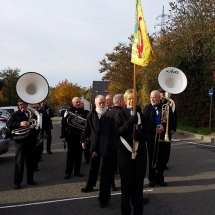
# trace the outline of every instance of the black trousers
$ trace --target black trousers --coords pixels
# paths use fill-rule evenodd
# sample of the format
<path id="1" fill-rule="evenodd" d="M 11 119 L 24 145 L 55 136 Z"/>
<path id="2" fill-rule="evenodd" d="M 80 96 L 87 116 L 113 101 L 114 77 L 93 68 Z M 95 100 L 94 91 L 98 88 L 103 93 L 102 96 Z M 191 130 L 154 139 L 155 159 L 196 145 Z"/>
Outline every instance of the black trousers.
<path id="1" fill-rule="evenodd" d="M 88 179 L 86 185 L 88 187 L 92 188 L 96 186 L 96 184 L 98 176 L 100 165 L 101 158 L 100 155 L 97 155 L 97 157 L 91 157 L 90 163 L 90 167 Z"/>
<path id="2" fill-rule="evenodd" d="M 111 194 L 111 186 L 115 186 L 114 178 L 115 162 L 115 157 L 109 157 L 107 158 L 103 157 L 102 159 L 102 163 L 100 175 L 101 175 L 100 181 L 100 185 L 99 200 L 101 202 L 106 203 L 110 200 Z"/>
<path id="3" fill-rule="evenodd" d="M 84 155 L 86 163 L 89 163 L 90 161 L 90 156 L 91 156 L 90 152 L 89 147 L 87 147 L 82 151 L 84 151 Z"/>
<path id="4" fill-rule="evenodd" d="M 164 176 L 163 174 L 165 169 L 166 163 L 166 143 L 161 142 L 156 144 L 156 147 L 158 146 L 159 146 L 158 150 L 158 154 L 157 152 L 157 148 L 156 148 L 155 153 L 155 155 L 154 152 L 154 150 L 155 142 L 150 141 L 150 142 L 147 143 L 148 152 L 149 162 L 149 171 L 148 180 L 151 182 L 160 182 L 164 181 Z M 157 158 L 156 167 L 153 168 L 152 165 L 152 160 L 156 161 L 156 156 Z M 157 153 L 157 157 L 156 155 Z"/>
<path id="5" fill-rule="evenodd" d="M 33 176 L 34 170 L 36 166 L 36 143 L 32 142 L 25 142 L 18 144 L 19 143 L 15 143 L 15 164 L 14 183 L 15 185 L 19 185 L 21 184 L 23 180 L 24 168 L 24 164 L 26 164 L 27 174 L 27 182 L 31 182 L 33 180 Z"/>
<path id="6" fill-rule="evenodd" d="M 166 162 L 166 166 L 169 161 L 170 157 L 171 146 L 171 142 L 166 142 L 165 145 L 165 150 L 166 160 L 165 164 Z"/>
<path id="7" fill-rule="evenodd" d="M 47 152 L 51 151 L 51 146 L 52 138 L 52 134 L 51 129 L 47 129 L 49 130 L 46 130 L 46 133 L 48 136 L 46 143 L 46 150 Z"/>
<path id="8" fill-rule="evenodd" d="M 36 146 L 36 167 L 34 168 L 38 168 L 38 164 L 41 158 L 42 158 L 43 146 L 43 142 L 41 143 L 40 144 Z"/>
<path id="9" fill-rule="evenodd" d="M 142 215 L 143 213 L 143 187 L 144 179 L 146 171 L 147 158 L 147 154 L 137 154 L 136 158 L 134 159 L 131 158 L 131 154 L 127 155 L 123 154 L 119 154 L 119 171 L 121 179 L 121 214 L 124 215 L 130 215 L 132 210 L 132 206 L 130 205 L 133 205 L 133 214 L 136 215 Z"/>
<path id="10" fill-rule="evenodd" d="M 72 138 L 67 138 L 67 156 L 66 165 L 66 169 L 65 173 L 71 175 L 73 171 L 73 167 L 74 169 L 74 174 L 76 174 L 80 173 L 81 162 L 82 158 L 82 147 L 80 143 L 80 138 L 78 137 L 70 137 Z"/>

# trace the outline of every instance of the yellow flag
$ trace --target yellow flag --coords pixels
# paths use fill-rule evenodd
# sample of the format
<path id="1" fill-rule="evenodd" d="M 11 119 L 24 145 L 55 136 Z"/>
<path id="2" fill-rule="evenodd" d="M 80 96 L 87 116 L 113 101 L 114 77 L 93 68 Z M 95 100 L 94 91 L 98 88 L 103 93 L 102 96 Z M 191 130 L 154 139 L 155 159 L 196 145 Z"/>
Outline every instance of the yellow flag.
<path id="1" fill-rule="evenodd" d="M 136 4 L 135 21 L 135 25 L 133 37 L 133 41 L 131 58 L 131 62 L 138 65 L 143 66 L 147 66 L 149 63 L 154 61 L 154 57 L 152 49 L 147 31 L 145 22 L 142 11 L 140 0 L 136 0 Z"/>

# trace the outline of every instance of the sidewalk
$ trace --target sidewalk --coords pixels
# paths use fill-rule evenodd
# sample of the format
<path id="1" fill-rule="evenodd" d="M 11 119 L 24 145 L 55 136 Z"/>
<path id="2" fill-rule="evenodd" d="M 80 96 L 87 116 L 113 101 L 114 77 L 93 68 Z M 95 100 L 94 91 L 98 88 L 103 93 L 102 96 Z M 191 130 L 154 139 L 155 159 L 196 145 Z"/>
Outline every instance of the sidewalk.
<path id="1" fill-rule="evenodd" d="M 180 135 L 184 135 L 186 137 L 198 139 L 203 140 L 203 141 L 211 143 L 213 145 L 215 145 L 215 133 L 212 133 L 208 135 L 203 135 L 192 133 L 185 131 L 181 130 L 177 130 L 176 133 Z"/>

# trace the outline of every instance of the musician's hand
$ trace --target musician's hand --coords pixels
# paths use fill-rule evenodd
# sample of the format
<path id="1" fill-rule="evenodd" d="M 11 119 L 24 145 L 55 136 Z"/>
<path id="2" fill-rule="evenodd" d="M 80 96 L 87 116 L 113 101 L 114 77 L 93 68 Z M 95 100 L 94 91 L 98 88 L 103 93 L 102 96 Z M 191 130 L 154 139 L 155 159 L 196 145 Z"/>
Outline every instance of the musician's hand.
<path id="1" fill-rule="evenodd" d="M 62 138 L 62 140 L 61 138 L 62 142 L 66 142 L 66 138 Z"/>
<path id="2" fill-rule="evenodd" d="M 82 143 L 82 148 L 85 149 L 86 148 L 86 144 L 84 143 Z"/>
<path id="3" fill-rule="evenodd" d="M 161 134 L 164 130 L 163 124 L 162 126 L 161 124 L 157 126 L 156 132 L 159 134 Z"/>
<path id="4" fill-rule="evenodd" d="M 98 154 L 96 152 L 92 152 L 92 157 L 97 157 Z"/>
<path id="5" fill-rule="evenodd" d="M 20 124 L 20 126 L 27 127 L 29 126 L 29 122 L 26 121 L 22 121 Z"/>
<path id="6" fill-rule="evenodd" d="M 176 132 L 173 130 L 171 130 L 171 134 L 174 134 Z"/>

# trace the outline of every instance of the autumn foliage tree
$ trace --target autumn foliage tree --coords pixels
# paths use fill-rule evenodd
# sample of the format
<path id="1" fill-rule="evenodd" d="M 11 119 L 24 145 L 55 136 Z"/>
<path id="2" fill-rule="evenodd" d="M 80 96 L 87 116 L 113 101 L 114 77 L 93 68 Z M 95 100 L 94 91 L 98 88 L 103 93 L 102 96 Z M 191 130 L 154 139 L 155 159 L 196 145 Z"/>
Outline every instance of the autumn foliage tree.
<path id="1" fill-rule="evenodd" d="M 59 83 L 55 88 L 55 90 L 53 94 L 54 100 L 54 101 L 58 106 L 62 105 L 66 105 L 71 104 L 72 98 L 75 97 L 81 97 L 82 95 L 82 91 L 81 87 L 80 87 L 75 84 L 69 83 L 67 79 L 65 81 L 59 82 Z"/>

